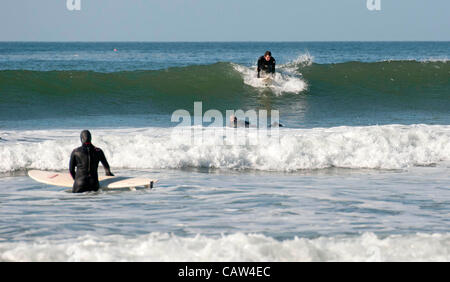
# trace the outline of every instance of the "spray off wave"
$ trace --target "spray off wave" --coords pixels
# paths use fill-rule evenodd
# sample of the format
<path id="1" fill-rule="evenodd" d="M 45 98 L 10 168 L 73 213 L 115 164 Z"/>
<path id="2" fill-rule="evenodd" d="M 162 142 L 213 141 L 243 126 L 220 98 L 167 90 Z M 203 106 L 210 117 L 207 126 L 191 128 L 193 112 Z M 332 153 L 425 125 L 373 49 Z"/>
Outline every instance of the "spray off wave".
<path id="1" fill-rule="evenodd" d="M 203 144 L 193 144 L 191 137 L 181 138 L 172 138 L 173 128 L 160 128 L 109 130 L 93 130 L 93 143 L 104 150 L 111 166 L 115 168 L 149 169 L 210 168 L 243 170 L 247 169 L 266 171 L 293 171 L 305 169 L 321 169 L 333 167 L 344 168 L 401 169 L 416 166 L 429 166 L 450 160 L 450 126 L 414 125 L 409 126 L 396 125 L 347 127 L 304 129 L 279 129 L 279 138 L 259 139 L 256 145 L 216 145 L 223 141 L 223 137 L 203 133 Z M 79 132 L 69 131 L 11 131 L 2 133 L 2 145 L 0 149 L 0 172 L 6 172 L 31 169 L 56 170 L 67 169 L 68 159 L 72 150 L 79 145 L 78 136 Z M 256 134 L 256 128 L 242 133 L 247 137 Z"/>

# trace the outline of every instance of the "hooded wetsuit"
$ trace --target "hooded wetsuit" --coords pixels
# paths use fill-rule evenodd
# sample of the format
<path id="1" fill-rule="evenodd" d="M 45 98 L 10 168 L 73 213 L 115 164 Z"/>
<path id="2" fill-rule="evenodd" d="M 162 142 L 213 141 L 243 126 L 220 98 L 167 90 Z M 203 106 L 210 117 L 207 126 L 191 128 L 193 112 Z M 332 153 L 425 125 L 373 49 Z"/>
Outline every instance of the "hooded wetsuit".
<path id="1" fill-rule="evenodd" d="M 271 56 L 269 61 L 266 60 L 264 56 L 261 56 L 258 60 L 257 67 L 258 76 L 257 74 L 258 79 L 260 76 L 260 72 L 263 71 L 267 73 L 275 73 L 275 68 L 276 62 L 274 58 L 272 57 Z"/>
<path id="2" fill-rule="evenodd" d="M 91 144 L 91 135 L 89 131 L 86 130 L 81 133 L 80 139 L 81 137 L 82 146 L 74 149 L 71 155 L 69 167 L 70 173 L 74 179 L 74 183 L 72 193 L 80 193 L 90 191 L 97 191 L 99 188 L 98 172 L 97 171 L 99 162 L 101 162 L 107 175 L 113 176 L 108 163 L 102 150 L 96 147 Z"/>

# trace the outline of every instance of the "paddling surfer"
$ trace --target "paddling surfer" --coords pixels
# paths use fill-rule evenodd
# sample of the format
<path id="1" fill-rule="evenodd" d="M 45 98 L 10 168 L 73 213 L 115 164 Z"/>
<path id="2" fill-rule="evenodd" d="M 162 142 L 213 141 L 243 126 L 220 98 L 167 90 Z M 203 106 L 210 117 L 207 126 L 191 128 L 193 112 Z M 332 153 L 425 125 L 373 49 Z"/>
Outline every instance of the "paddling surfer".
<path id="1" fill-rule="evenodd" d="M 110 167 L 102 150 L 92 145 L 91 140 L 91 133 L 87 130 L 83 130 L 80 135 L 82 146 L 74 149 L 71 155 L 69 167 L 70 174 L 74 180 L 72 193 L 80 193 L 90 191 L 98 191 L 99 187 L 98 172 L 98 166 L 100 161 L 105 169 L 106 176 L 115 176 L 110 172 Z"/>
<path id="2" fill-rule="evenodd" d="M 274 57 L 273 58 L 270 51 L 266 51 L 264 55 L 259 58 L 257 64 L 257 77 L 260 78 L 260 75 L 261 71 L 268 74 L 274 75 L 275 73 L 275 69 L 276 61 Z"/>
<path id="3" fill-rule="evenodd" d="M 250 125 L 249 121 L 245 120 L 246 121 L 238 121 L 237 117 L 235 115 L 231 115 L 230 118 L 230 126 L 234 128 L 243 127 L 247 128 L 251 126 Z"/>

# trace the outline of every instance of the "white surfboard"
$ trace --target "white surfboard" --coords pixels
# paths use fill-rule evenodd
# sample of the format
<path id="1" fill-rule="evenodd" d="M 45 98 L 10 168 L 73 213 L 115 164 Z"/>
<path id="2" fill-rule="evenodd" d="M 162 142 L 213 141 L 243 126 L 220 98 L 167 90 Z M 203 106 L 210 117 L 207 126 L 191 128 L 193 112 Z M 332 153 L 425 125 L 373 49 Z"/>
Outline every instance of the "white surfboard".
<path id="1" fill-rule="evenodd" d="M 119 176 L 99 176 L 100 188 L 104 190 L 119 189 L 129 188 L 130 190 L 134 190 L 138 187 L 153 188 L 154 185 L 158 180 L 155 179 L 143 178 L 121 177 Z M 27 172 L 31 178 L 41 183 L 45 183 L 45 184 L 63 187 L 68 187 L 72 188 L 74 181 L 69 173 L 64 173 L 51 171 L 31 170 Z"/>

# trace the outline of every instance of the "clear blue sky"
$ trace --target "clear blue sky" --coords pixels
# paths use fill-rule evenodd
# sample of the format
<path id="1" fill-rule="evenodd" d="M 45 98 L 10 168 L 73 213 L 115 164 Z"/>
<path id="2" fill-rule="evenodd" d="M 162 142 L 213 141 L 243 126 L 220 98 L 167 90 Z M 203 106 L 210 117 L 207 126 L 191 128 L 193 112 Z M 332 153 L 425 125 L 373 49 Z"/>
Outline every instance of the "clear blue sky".
<path id="1" fill-rule="evenodd" d="M 193 0 L 81 0 L 81 11 L 69 11 L 66 7 L 66 0 L 0 0 L 0 41 L 332 41 L 427 40 L 450 41 L 450 0 L 381 0 L 381 11 L 369 11 L 366 6 L 366 0 Z"/>

